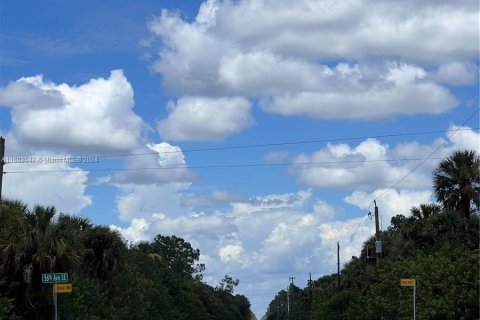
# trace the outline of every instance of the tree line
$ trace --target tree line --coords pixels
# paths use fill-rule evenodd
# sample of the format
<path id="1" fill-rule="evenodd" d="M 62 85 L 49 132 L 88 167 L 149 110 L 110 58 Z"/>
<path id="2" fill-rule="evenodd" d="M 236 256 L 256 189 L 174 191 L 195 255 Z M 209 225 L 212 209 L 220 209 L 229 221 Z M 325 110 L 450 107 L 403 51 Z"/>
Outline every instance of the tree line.
<path id="1" fill-rule="evenodd" d="M 479 266 L 480 261 L 479 240 L 480 184 L 480 160 L 476 151 L 458 151 L 441 161 L 433 173 L 433 185 L 437 202 L 411 207 L 410 214 L 393 216 L 389 229 L 380 232 L 380 239 L 383 244 L 383 253 L 378 261 L 370 258 L 375 244 L 375 238 L 371 236 L 363 245 L 360 255 L 351 259 L 341 270 L 339 287 L 336 274 L 326 275 L 314 281 L 307 287 L 302 289 L 292 285 L 289 291 L 283 290 L 278 293 L 271 302 L 263 319 L 272 320 L 357 319 L 412 319 L 412 289 L 400 286 L 400 278 L 416 278 L 416 319 L 479 319 L 479 295 L 480 291 Z M 293 302 L 287 311 L 287 293 Z"/>
<path id="2" fill-rule="evenodd" d="M 183 239 L 175 236 L 156 236 L 153 241 L 128 244 L 117 231 L 105 226 L 94 225 L 91 221 L 85 218 L 56 212 L 55 207 L 35 206 L 30 209 L 25 203 L 15 200 L 3 200 L 1 204 L 0 221 L 0 319 L 53 319 L 52 284 L 42 284 L 41 278 L 43 273 L 68 273 L 73 289 L 72 294 L 58 294 L 59 319 L 163 319 L 188 320 L 192 319 L 209 320 L 244 320 L 251 319 L 250 303 L 245 296 L 232 294 L 238 281 L 227 275 L 215 288 L 203 282 L 202 273 L 206 266 L 199 263 L 200 252 Z"/>

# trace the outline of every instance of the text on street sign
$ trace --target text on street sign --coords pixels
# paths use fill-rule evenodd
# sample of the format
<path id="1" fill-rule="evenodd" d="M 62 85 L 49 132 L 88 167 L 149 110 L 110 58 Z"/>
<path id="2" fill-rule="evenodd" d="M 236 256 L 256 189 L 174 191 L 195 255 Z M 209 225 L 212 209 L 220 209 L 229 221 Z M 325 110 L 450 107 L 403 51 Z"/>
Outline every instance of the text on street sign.
<path id="1" fill-rule="evenodd" d="M 416 286 L 416 280 L 414 279 L 400 279 L 400 285 L 403 287 L 412 287 Z"/>
<path id="2" fill-rule="evenodd" d="M 68 282 L 68 273 L 49 273 L 45 274 L 42 274 L 42 283 L 61 283 Z"/>
<path id="3" fill-rule="evenodd" d="M 54 289 L 53 289 L 55 293 L 71 293 L 72 291 L 72 284 L 70 283 L 55 283 L 54 285 Z"/>

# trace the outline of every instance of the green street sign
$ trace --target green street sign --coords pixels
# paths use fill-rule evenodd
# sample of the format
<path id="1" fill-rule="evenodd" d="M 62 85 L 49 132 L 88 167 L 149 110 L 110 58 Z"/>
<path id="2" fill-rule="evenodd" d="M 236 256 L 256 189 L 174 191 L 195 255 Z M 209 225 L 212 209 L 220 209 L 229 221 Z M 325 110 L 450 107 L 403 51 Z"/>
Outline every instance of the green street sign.
<path id="1" fill-rule="evenodd" d="M 61 283 L 68 282 L 68 273 L 49 273 L 45 274 L 42 274 L 42 283 L 50 284 L 53 283 Z"/>

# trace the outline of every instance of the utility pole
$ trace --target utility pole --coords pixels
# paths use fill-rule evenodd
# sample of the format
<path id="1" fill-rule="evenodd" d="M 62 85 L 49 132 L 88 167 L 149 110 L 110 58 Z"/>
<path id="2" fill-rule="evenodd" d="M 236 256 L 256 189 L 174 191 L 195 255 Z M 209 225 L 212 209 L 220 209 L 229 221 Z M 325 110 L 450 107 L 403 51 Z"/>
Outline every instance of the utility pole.
<path id="1" fill-rule="evenodd" d="M 290 285 L 288 285 L 287 290 L 287 315 L 289 315 L 290 307 Z"/>
<path id="2" fill-rule="evenodd" d="M 340 248 L 339 241 L 337 241 L 337 290 L 340 290 Z"/>
<path id="3" fill-rule="evenodd" d="M 289 277 L 289 281 L 290 281 L 288 294 L 289 296 L 289 301 L 291 301 L 291 304 L 293 307 L 294 303 L 294 295 L 292 293 L 292 288 L 294 285 L 294 281 L 295 277 Z"/>
<path id="4" fill-rule="evenodd" d="M 376 229 L 375 238 L 377 242 L 379 239 L 379 216 L 377 204 L 376 205 L 376 200 L 374 200 L 375 210 L 375 227 Z"/>
<path id="5" fill-rule="evenodd" d="M 1 135 L 0 138 L 0 216 L 1 218 L 2 204 L 2 191 L 3 177 L 4 171 L 3 167 L 5 163 L 4 159 L 5 149 L 5 140 Z"/>
<path id="6" fill-rule="evenodd" d="M 311 288 L 312 287 L 312 283 L 311 272 L 309 272 L 309 274 L 308 287 Z"/>
<path id="7" fill-rule="evenodd" d="M 375 211 L 375 226 L 376 230 L 375 237 L 375 244 L 376 260 L 377 265 L 382 251 L 382 243 L 380 239 L 379 220 L 379 214 L 377 205 L 375 200 L 374 199 Z"/>

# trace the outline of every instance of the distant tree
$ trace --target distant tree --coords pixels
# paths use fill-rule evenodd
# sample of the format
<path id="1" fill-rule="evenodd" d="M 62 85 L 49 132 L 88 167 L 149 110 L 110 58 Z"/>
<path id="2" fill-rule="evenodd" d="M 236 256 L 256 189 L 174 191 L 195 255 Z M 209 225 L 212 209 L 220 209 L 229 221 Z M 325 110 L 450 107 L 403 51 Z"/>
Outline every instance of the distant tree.
<path id="1" fill-rule="evenodd" d="M 0 319 L 52 319 L 52 285 L 42 284 L 41 273 L 67 272 L 75 288 L 71 294 L 59 296 L 59 316 L 63 319 L 148 319 L 247 320 L 251 318 L 250 302 L 245 296 L 231 294 L 238 281 L 228 276 L 223 283 L 224 291 L 220 292 L 200 281 L 204 265 L 198 263 L 201 252 L 179 237 L 158 235 L 153 242 L 142 242 L 127 246 L 119 233 L 106 226 L 94 226 L 88 219 L 57 213 L 54 207 L 36 206 L 32 209 L 20 201 L 3 200 L 0 218 Z"/>
<path id="2" fill-rule="evenodd" d="M 238 279 L 234 280 L 231 276 L 227 275 L 224 276 L 224 277 L 216 288 L 217 291 L 223 291 L 228 293 L 233 294 L 234 290 L 234 289 L 237 285 L 238 287 L 239 281 Z"/>
<path id="3" fill-rule="evenodd" d="M 455 151 L 452 155 L 440 162 L 438 166 L 433 173 L 433 177 L 434 187 L 437 199 L 442 203 L 445 208 L 458 211 L 463 217 L 468 218 L 470 215 L 472 206 L 475 211 L 480 207 L 480 159 L 478 155 L 475 151 Z"/>
<path id="4" fill-rule="evenodd" d="M 174 236 L 167 236 L 157 235 L 152 244 L 153 252 L 149 253 L 156 253 L 162 258 L 162 262 L 169 268 L 174 271 L 187 277 L 192 277 L 197 274 L 196 278 L 200 279 L 199 274 L 205 270 L 204 264 L 195 264 L 199 260 L 200 254 L 199 249 L 193 249 L 191 245 L 182 238 Z"/>

